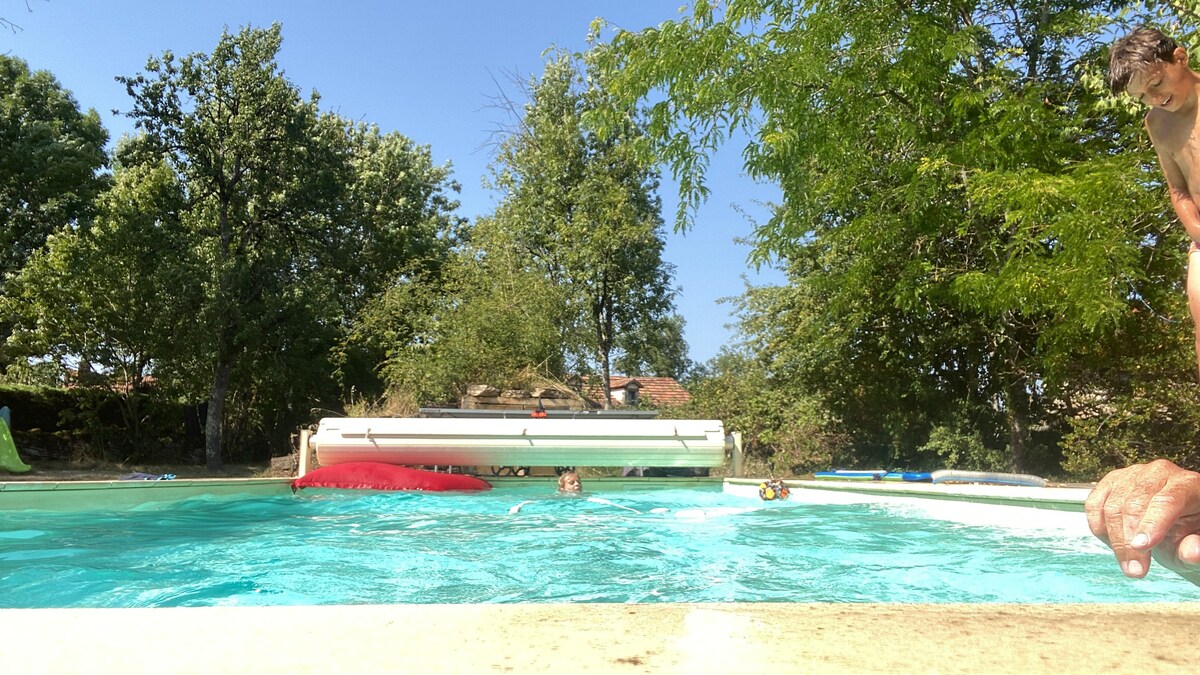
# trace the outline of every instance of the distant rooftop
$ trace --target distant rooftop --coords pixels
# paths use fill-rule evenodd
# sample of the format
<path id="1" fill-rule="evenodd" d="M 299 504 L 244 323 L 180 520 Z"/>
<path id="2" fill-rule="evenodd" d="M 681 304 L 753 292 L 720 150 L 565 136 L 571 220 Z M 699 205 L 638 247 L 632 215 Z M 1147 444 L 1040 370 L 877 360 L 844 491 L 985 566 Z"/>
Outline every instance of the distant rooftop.
<path id="1" fill-rule="evenodd" d="M 667 406 L 681 405 L 690 401 L 690 393 L 672 377 L 640 377 L 612 376 L 610 380 L 610 388 L 613 393 L 613 404 L 632 404 L 626 398 L 627 392 L 636 389 L 638 399 L 654 405 Z M 588 379 L 584 379 L 584 395 L 594 401 L 602 401 L 603 397 L 602 389 L 598 384 L 594 384 Z"/>

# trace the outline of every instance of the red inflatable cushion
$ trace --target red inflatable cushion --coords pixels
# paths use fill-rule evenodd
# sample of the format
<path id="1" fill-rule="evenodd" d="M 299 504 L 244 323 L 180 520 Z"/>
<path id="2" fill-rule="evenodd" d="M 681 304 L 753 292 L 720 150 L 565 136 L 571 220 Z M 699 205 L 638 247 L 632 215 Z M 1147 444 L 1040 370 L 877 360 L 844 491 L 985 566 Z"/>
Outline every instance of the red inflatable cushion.
<path id="1" fill-rule="evenodd" d="M 482 479 L 466 475 L 441 473 L 376 462 L 351 462 L 322 467 L 304 475 L 291 483 L 293 492 L 301 488 L 312 487 L 351 489 L 444 491 L 451 490 L 488 490 L 492 486 Z"/>

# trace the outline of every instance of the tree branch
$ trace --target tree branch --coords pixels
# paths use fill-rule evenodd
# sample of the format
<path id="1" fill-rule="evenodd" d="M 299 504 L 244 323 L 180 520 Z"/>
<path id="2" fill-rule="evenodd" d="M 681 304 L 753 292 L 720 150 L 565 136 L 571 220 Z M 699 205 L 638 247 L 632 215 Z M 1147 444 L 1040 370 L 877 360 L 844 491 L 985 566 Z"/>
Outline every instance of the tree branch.
<path id="1" fill-rule="evenodd" d="M 0 17 L 0 29 L 5 29 L 14 34 L 22 30 L 22 27 L 5 17 Z M 32 9 L 29 3 L 29 0 L 25 0 L 25 4 L 27 13 L 32 13 Z M 50 0 L 44 0 L 47 2 Z"/>

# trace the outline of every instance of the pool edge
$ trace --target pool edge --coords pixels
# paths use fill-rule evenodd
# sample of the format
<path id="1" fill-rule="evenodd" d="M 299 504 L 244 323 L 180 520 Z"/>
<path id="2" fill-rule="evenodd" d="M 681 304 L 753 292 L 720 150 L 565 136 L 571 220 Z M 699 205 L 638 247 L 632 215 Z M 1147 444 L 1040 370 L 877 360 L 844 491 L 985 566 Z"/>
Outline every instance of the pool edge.
<path id="1" fill-rule="evenodd" d="M 235 479 L 215 478 L 142 481 L 28 481 L 0 482 L 0 510 L 26 510 L 70 511 L 95 509 L 135 508 L 144 504 L 177 501 L 194 497 L 229 498 L 243 496 L 270 496 L 290 493 L 292 478 L 241 478 Z"/>
<path id="2" fill-rule="evenodd" d="M 1193 672 L 1189 646 L 1200 618 L 1200 605 L 1187 603 L 1096 605 L 741 604 L 431 605 L 372 605 L 317 607 L 232 607 L 102 610 L 0 610 L 0 627 L 12 648 L 6 650 L 6 664 L 16 672 L 90 672 L 100 668 L 130 675 L 135 673 L 472 672 L 748 672 L 798 666 L 802 672 L 1077 673 L 1114 672 Z"/>
<path id="3" fill-rule="evenodd" d="M 200 496 L 219 498 L 242 496 L 268 496 L 288 494 L 293 478 L 215 478 L 148 481 L 24 481 L 0 482 L 0 510 L 32 509 L 57 511 L 99 508 L 133 508 L 142 504 L 180 500 Z M 864 482 L 847 482 L 787 480 L 793 490 L 809 490 L 879 497 L 944 500 L 1081 512 L 1088 490 L 1083 488 L 1041 488 L 985 485 Z M 754 496 L 761 479 L 737 478 L 622 478 L 588 478 L 588 484 L 597 484 L 610 488 L 635 489 L 674 488 L 692 486 L 719 486 L 728 491 L 731 487 L 740 494 Z M 497 486 L 517 484 L 527 481 L 550 481 L 545 478 L 485 477 Z"/>
<path id="4" fill-rule="evenodd" d="M 927 499 L 1034 508 L 1059 511 L 1082 512 L 1085 499 L 1090 490 L 1086 488 L 1006 486 L 1002 485 L 906 483 L 849 481 L 844 482 L 805 480 L 787 480 L 786 484 L 793 490 L 806 490 L 844 494 L 907 499 Z M 730 478 L 725 481 L 727 486 L 733 486 L 743 492 L 757 489 L 760 480 L 736 478 Z"/>

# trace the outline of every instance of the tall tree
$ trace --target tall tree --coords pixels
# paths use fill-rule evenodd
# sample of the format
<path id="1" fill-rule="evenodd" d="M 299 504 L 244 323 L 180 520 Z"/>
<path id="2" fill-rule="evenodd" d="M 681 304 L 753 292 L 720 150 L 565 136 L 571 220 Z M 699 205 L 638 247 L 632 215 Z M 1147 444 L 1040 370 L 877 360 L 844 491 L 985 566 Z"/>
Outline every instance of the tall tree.
<path id="1" fill-rule="evenodd" d="M 96 195 L 104 188 L 105 180 L 98 172 L 108 163 L 105 147 L 108 137 L 95 110 L 81 111 L 75 98 L 47 71 L 32 72 L 23 60 L 0 53 L 0 294 L 4 293 L 7 280 L 21 269 L 31 254 L 42 246 L 50 234 L 67 225 L 76 225 L 85 221 Z M 0 321 L 0 341 L 7 337 L 8 331 Z"/>
<path id="2" fill-rule="evenodd" d="M 0 305 L 14 320 L 15 331 L 9 341 L 20 356 L 52 359 L 62 370 L 77 361 L 104 374 L 93 383 L 106 388 L 116 386 L 135 453 L 139 448 L 139 402 L 143 385 L 154 364 L 175 360 L 191 334 L 190 310 L 196 306 L 196 286 L 189 281 L 200 272 L 191 266 L 189 233 L 179 225 L 184 193 L 173 172 L 162 163 L 126 169 L 117 165 L 112 188 L 98 197 L 95 216 L 87 228 L 64 226 L 37 251 L 19 274 L 11 280 L 7 298 L 0 298 Z M 78 382 L 88 384 L 84 372 Z"/>
<path id="3" fill-rule="evenodd" d="M 64 227 L 33 255 L 26 267 L 12 281 L 7 306 L 18 319 L 16 334 L 27 356 L 51 356 L 63 364 L 78 359 L 92 364 L 136 388 L 148 373 L 151 360 L 164 357 L 173 332 L 164 328 L 176 313 L 172 308 L 193 304 L 179 295 L 188 289 L 187 277 L 195 271 L 179 267 L 186 259 L 179 254 L 189 248 L 185 232 L 178 224 L 184 195 L 172 172 L 163 164 L 116 170 L 113 187 L 99 197 L 95 217 L 88 228 Z"/>
<path id="4" fill-rule="evenodd" d="M 693 368 L 693 364 L 687 356 L 688 351 L 684 331 L 685 322 L 682 316 L 674 314 L 666 317 L 655 317 L 639 322 L 635 329 L 624 332 L 622 339 L 622 351 L 613 362 L 616 370 L 630 376 L 669 377 L 682 380 Z"/>
<path id="5" fill-rule="evenodd" d="M 354 178 L 330 245 L 336 256 L 332 269 L 356 271 L 352 274 L 341 274 L 329 279 L 347 321 L 336 358 L 344 395 L 354 386 L 356 396 L 378 397 L 384 390 L 377 371 L 411 339 L 415 327 L 435 306 L 417 307 L 405 301 L 413 298 L 412 290 L 419 288 L 421 298 L 442 294 L 443 267 L 448 264 L 463 236 L 463 219 L 452 214 L 459 204 L 450 196 L 461 188 L 451 177 L 450 165 L 435 166 L 429 146 L 419 146 L 398 132 L 384 134 L 374 125 L 346 123 Z"/>
<path id="6" fill-rule="evenodd" d="M 588 86 L 578 62 L 563 52 L 550 59 L 541 78 L 533 83 L 519 125 L 501 142 L 495 164 L 495 184 L 503 196 L 494 218 L 514 233 L 514 240 L 545 278 L 568 289 L 570 323 L 587 327 L 589 337 L 580 356 L 585 363 L 593 363 L 604 381 L 606 405 L 614 351 L 633 357 L 651 352 L 643 344 L 649 333 L 640 328 L 664 321 L 673 313 L 672 267 L 661 258 L 664 245 L 657 173 L 635 152 L 634 140 L 642 133 L 632 117 L 607 137 L 591 133 L 581 125 L 583 116 L 594 105 L 598 92 Z M 681 349 L 680 341 L 660 341 L 662 350 Z M 679 362 L 684 356 L 664 358 Z M 634 338 L 642 341 L 634 351 Z"/>
<path id="7" fill-rule="evenodd" d="M 1170 223 L 1154 163 L 1132 113 L 1103 94 L 1097 74 L 1112 29 L 1105 2 L 902 4 L 880 0 L 735 0 L 698 3 L 690 17 L 639 33 L 623 33 L 590 54 L 614 105 L 592 114 L 597 126 L 620 128 L 629 104 L 651 98 L 648 146 L 674 169 L 683 191 L 681 226 L 687 226 L 687 208 L 703 200 L 706 157 L 736 129 L 750 133 L 745 166 L 752 176 L 779 182 L 785 198 L 773 219 L 756 230 L 756 257 L 783 260 L 794 288 L 771 296 L 752 315 L 775 371 L 820 397 L 843 422 L 896 459 L 924 443 L 933 428 L 966 418 L 1009 449 L 1009 465 L 1020 470 L 1055 466 L 1056 448 L 1034 443 L 1034 428 L 1058 430 L 1083 401 L 1105 399 L 1137 370 L 1122 354 L 1151 334 L 1183 346 L 1160 317 L 1181 317 L 1185 310 L 1177 294 L 1182 234 Z"/>
<path id="8" fill-rule="evenodd" d="M 451 263 L 438 276 L 413 278 L 393 287 L 376 305 L 375 312 L 388 315 L 393 337 L 385 375 L 392 388 L 413 397 L 420 403 L 454 402 L 470 384 L 484 383 L 509 387 L 523 386 L 532 371 L 551 379 L 566 380 L 564 344 L 577 343 L 579 337 L 563 333 L 563 327 L 572 325 L 567 313 L 569 295 L 565 287 L 551 282 L 541 270 L 531 267 L 524 249 L 516 245 L 512 232 L 494 218 L 480 218 L 471 230 L 471 239 L 461 247 Z"/>
<path id="9" fill-rule="evenodd" d="M 280 328 L 312 318 L 320 328 L 320 316 L 308 315 L 303 292 L 324 251 L 323 237 L 349 180 L 343 129 L 336 119 L 319 116 L 315 94 L 306 102 L 275 61 L 282 39 L 279 25 L 266 29 L 244 28 L 235 35 L 224 32 L 212 54 L 193 54 L 178 59 L 170 52 L 148 60 L 144 74 L 121 78 L 134 102 L 129 115 L 144 135 L 141 155 L 154 162 L 165 160 L 179 176 L 188 199 L 183 222 L 199 237 L 198 252 L 205 257 L 204 300 L 197 318 L 209 328 L 209 341 L 202 346 L 211 380 L 206 425 L 206 458 L 209 469 L 222 467 L 222 442 L 225 402 L 236 372 L 257 348 L 285 349 L 298 333 Z"/>

